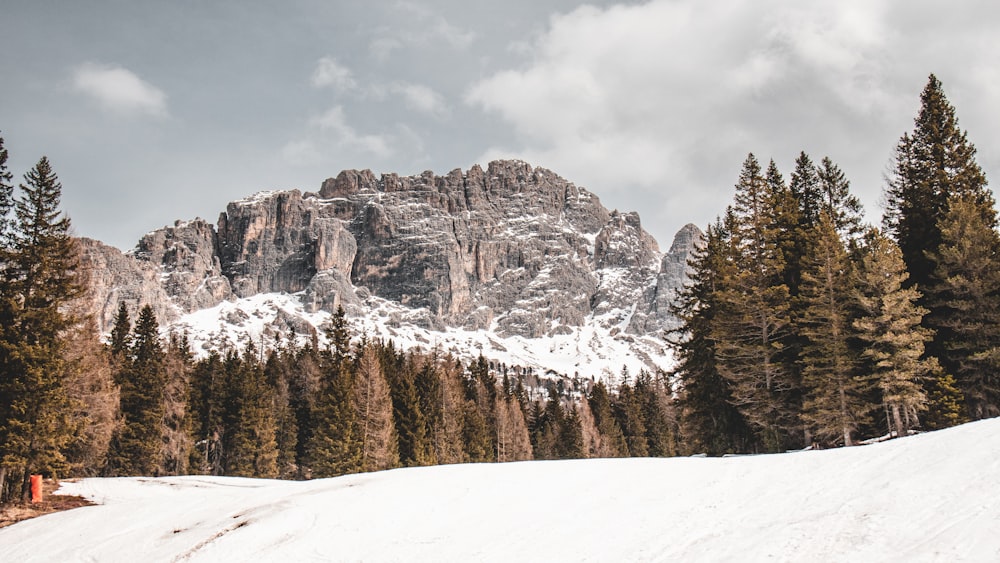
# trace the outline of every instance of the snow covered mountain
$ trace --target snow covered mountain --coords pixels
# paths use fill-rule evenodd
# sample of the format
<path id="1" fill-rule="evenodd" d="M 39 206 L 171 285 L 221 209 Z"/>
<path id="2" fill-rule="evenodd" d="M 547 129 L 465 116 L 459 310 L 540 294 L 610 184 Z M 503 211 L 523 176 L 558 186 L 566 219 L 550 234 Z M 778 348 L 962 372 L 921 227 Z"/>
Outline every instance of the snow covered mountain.
<path id="1" fill-rule="evenodd" d="M 681 230 L 668 253 L 661 253 L 655 240 L 642 229 L 638 214 L 606 210 L 596 196 L 546 170 L 518 161 L 494 161 L 484 170 L 478 166 L 437 176 L 430 172 L 411 177 L 349 170 L 323 182 L 318 193 L 291 191 L 262 192 L 228 205 L 215 226 L 197 218 L 146 234 L 132 251 L 124 254 L 96 241 L 83 240 L 85 261 L 94 284 L 92 307 L 102 331 L 108 331 L 121 302 L 133 312 L 146 303 L 153 306 L 165 331 L 187 331 L 197 351 L 243 345 L 248 340 L 268 347 L 278 338 L 310 339 L 338 307 L 344 307 L 355 332 L 393 339 L 403 346 L 437 347 L 465 358 L 482 354 L 497 362 L 552 370 L 567 375 L 602 376 L 620 373 L 623 365 L 631 371 L 669 367 L 670 359 L 663 340 L 664 330 L 677 324 L 668 308 L 686 278 L 686 259 L 702 235 L 692 224 Z"/>
<path id="2" fill-rule="evenodd" d="M 0 529 L 0 559 L 7 561 L 212 561 L 901 561 L 1000 561 L 1000 418 L 944 430 L 862 447 L 731 458 L 607 459 L 423 467 L 300 482 L 211 477 L 87 479 L 63 485 L 62 491 L 91 498 L 97 505 L 49 515 Z"/>

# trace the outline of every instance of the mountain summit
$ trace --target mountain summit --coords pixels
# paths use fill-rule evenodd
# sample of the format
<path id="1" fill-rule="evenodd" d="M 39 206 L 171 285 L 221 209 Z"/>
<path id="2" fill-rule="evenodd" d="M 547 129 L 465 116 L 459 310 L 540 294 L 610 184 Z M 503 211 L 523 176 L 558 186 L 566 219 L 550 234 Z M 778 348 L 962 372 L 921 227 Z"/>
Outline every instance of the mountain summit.
<path id="1" fill-rule="evenodd" d="M 267 342 L 290 331 L 305 337 L 339 306 L 375 336 L 409 339 L 418 344 L 442 346 L 463 356 L 483 354 L 501 361 L 559 369 L 511 352 L 511 348 L 558 348 L 579 360 L 569 367 L 583 368 L 604 356 L 598 371 L 619 371 L 623 364 L 655 369 L 669 362 L 662 342 L 663 330 L 676 325 L 668 307 L 686 278 L 686 258 L 702 235 L 692 224 L 682 228 L 667 254 L 661 254 L 656 241 L 642 228 L 638 214 L 606 210 L 595 195 L 547 170 L 519 161 L 493 161 L 485 170 L 478 165 L 439 176 L 431 172 L 405 177 L 349 169 L 323 182 L 318 193 L 295 190 L 263 192 L 229 204 L 214 226 L 199 218 L 148 232 L 128 254 L 95 241 L 83 240 L 84 255 L 94 283 L 93 308 L 101 330 L 107 332 L 122 301 L 132 312 L 149 302 L 166 330 L 187 330 L 192 341 L 204 348 L 226 346 L 226 340 L 245 338 Z M 247 327 L 247 335 L 206 328 L 206 313 L 224 317 L 222 324 Z M 461 350 L 453 342 L 462 337 L 475 350 Z M 238 305 L 253 299 L 252 311 Z M 247 324 L 256 313 L 260 322 Z"/>

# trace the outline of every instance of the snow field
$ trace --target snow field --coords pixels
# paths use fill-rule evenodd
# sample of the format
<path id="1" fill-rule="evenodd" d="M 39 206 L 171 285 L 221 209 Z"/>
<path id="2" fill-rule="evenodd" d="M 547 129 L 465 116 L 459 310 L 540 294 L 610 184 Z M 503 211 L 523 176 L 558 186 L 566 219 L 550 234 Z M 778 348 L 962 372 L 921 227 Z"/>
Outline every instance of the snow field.
<path id="1" fill-rule="evenodd" d="M 692 561 L 1000 561 L 1000 418 L 863 447 L 748 457 L 598 460 L 461 465 L 406 469 L 303 482 L 204 477 L 89 479 L 63 485 L 62 492 L 90 497 L 101 505 L 50 515 L 0 530 L 0 561 Z"/>

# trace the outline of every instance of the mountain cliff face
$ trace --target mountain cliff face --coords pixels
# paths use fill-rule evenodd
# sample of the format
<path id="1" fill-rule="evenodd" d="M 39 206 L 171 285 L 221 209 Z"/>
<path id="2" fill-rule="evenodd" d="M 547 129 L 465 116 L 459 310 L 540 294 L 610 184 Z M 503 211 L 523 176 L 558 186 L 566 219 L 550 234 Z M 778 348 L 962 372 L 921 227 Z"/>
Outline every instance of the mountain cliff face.
<path id="1" fill-rule="evenodd" d="M 291 191 L 265 192 L 229 204 L 214 227 L 201 219 L 173 224 L 145 235 L 128 255 L 94 241 L 84 242 L 85 261 L 94 273 L 94 311 L 102 331 L 108 331 L 120 301 L 132 309 L 151 302 L 164 325 L 182 321 L 186 315 L 262 294 L 294 294 L 306 315 L 345 309 L 351 317 L 362 318 L 380 308 L 389 325 L 408 324 L 433 334 L 450 330 L 485 331 L 497 338 L 539 339 L 573 334 L 588 326 L 600 327 L 609 337 L 625 339 L 657 338 L 675 323 L 668 306 L 686 277 L 686 257 L 700 238 L 700 231 L 690 225 L 682 229 L 667 255 L 661 254 L 655 240 L 642 229 L 638 214 L 606 210 L 594 195 L 547 170 L 518 161 L 494 161 L 485 170 L 478 166 L 438 176 L 430 172 L 408 177 L 348 169 L 322 183 L 319 193 Z"/>

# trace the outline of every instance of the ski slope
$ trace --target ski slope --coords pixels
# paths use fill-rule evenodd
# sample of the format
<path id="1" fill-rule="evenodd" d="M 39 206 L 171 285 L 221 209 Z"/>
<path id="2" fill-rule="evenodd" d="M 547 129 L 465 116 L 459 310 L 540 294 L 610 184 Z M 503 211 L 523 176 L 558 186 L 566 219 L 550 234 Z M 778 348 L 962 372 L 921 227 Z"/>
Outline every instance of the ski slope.
<path id="1" fill-rule="evenodd" d="M 1000 418 L 946 430 L 856 448 L 746 457 L 603 460 L 443 466 L 400 470 L 305 482 L 292 482 L 208 477 L 92 479 L 63 484 L 62 492 L 84 495 L 100 504 L 26 521 L 0 530 L 0 561 L 204 561 L 794 561 L 1000 561 Z"/>

